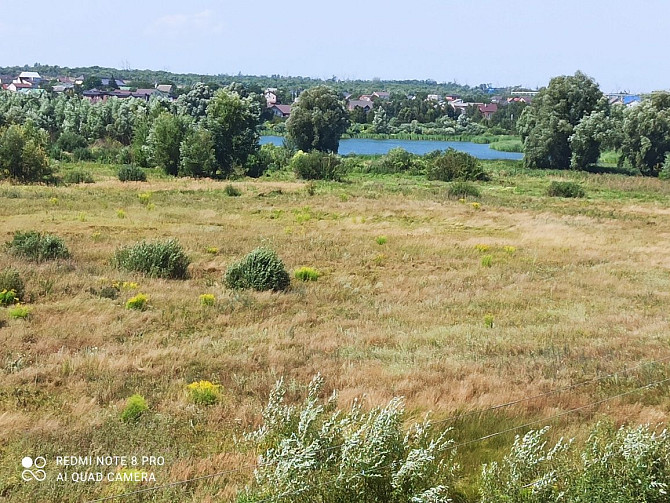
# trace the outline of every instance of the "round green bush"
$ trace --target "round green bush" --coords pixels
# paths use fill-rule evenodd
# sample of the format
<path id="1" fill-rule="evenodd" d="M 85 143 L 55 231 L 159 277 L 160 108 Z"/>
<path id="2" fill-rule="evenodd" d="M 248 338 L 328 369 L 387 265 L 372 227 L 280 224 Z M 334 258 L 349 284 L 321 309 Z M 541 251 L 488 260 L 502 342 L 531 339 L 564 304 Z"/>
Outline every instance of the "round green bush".
<path id="1" fill-rule="evenodd" d="M 169 239 L 163 242 L 147 242 L 143 241 L 132 246 L 120 248 L 116 252 L 112 262 L 117 268 L 144 273 L 152 277 L 179 279 L 186 278 L 188 274 L 187 270 L 190 260 L 177 240 Z"/>
<path id="2" fill-rule="evenodd" d="M 487 176 L 482 167 L 478 159 L 471 155 L 464 152 L 457 151 L 452 148 L 448 148 L 443 154 L 434 156 L 428 164 L 426 173 L 429 180 L 451 181 L 458 180 L 465 181 L 486 180 Z"/>
<path id="3" fill-rule="evenodd" d="M 123 182 L 128 181 L 141 181 L 143 182 L 147 180 L 146 173 L 142 169 L 136 166 L 130 165 L 123 165 L 118 172 L 118 176 L 119 180 Z"/>
<path id="4" fill-rule="evenodd" d="M 268 290 L 279 291 L 286 290 L 290 284 L 290 277 L 281 260 L 273 250 L 261 247 L 254 250 L 247 255 L 240 261 L 229 266 L 225 276 L 225 285 L 232 289 L 253 289 L 259 291 L 264 291 Z"/>
<path id="5" fill-rule="evenodd" d="M 14 292 L 16 296 L 20 301 L 24 301 L 25 288 L 24 283 L 17 269 L 11 268 L 4 268 L 0 273 L 0 291 Z"/>
<path id="6" fill-rule="evenodd" d="M 18 231 L 14 235 L 13 240 L 7 244 L 9 251 L 14 254 L 31 260 L 39 262 L 64 258 L 69 258 L 70 254 L 64 242 L 60 237 L 50 234 L 42 234 L 36 231 L 28 231 L 24 232 Z"/>
<path id="7" fill-rule="evenodd" d="M 580 198 L 585 196 L 585 191 L 578 183 L 566 181 L 567 182 L 556 181 L 552 181 L 547 190 L 547 195 L 553 197 L 576 198 Z"/>
<path id="8" fill-rule="evenodd" d="M 133 422 L 137 421 L 144 412 L 148 410 L 148 406 L 143 396 L 139 394 L 135 394 L 128 398 L 125 407 L 121 414 L 121 418 L 123 422 Z"/>

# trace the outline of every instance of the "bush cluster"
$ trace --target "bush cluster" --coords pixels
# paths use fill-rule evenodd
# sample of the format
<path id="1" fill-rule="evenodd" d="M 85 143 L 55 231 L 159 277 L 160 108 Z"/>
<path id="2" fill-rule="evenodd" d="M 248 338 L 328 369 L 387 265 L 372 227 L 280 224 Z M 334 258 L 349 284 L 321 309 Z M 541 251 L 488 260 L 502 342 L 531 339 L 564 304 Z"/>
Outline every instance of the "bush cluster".
<path id="1" fill-rule="evenodd" d="M 65 173 L 63 179 L 64 183 L 69 184 L 94 183 L 94 180 L 92 175 L 89 171 L 80 169 L 75 169 Z"/>
<path id="2" fill-rule="evenodd" d="M 274 291 L 281 291 L 287 289 L 290 283 L 290 277 L 281 260 L 273 250 L 261 247 L 254 250 L 244 257 L 241 261 L 231 264 L 228 268 L 225 277 L 225 282 L 226 286 L 232 289 L 253 289 L 259 291 L 273 290 Z"/>
<path id="3" fill-rule="evenodd" d="M 136 166 L 132 165 L 125 165 L 120 168 L 118 172 L 118 176 L 119 180 L 123 182 L 130 181 L 140 181 L 144 182 L 147 179 L 146 174 L 142 169 Z"/>
<path id="4" fill-rule="evenodd" d="M 343 174 L 339 157 L 334 154 L 324 153 L 316 150 L 308 153 L 300 151 L 295 154 L 290 162 L 290 166 L 298 178 L 309 180 L 340 180 Z"/>
<path id="5" fill-rule="evenodd" d="M 148 410 L 148 406 L 143 396 L 139 394 L 135 394 L 129 397 L 121 414 L 121 420 L 124 422 L 134 422 L 138 420 L 144 412 Z"/>
<path id="6" fill-rule="evenodd" d="M 580 198 L 585 196 L 585 191 L 580 185 L 574 182 L 564 181 L 566 182 L 558 181 L 552 181 L 547 190 L 547 195 L 551 197 Z"/>
<path id="7" fill-rule="evenodd" d="M 294 273 L 295 278 L 304 281 L 317 281 L 322 274 L 321 272 L 316 269 L 312 267 L 302 267 L 295 270 Z"/>
<path id="8" fill-rule="evenodd" d="M 50 234 L 42 234 L 36 231 L 25 231 L 27 232 L 16 231 L 12 241 L 6 244 L 10 252 L 18 256 L 23 257 L 38 262 L 49 260 L 62 259 L 70 257 L 70 254 L 64 242 L 60 237 Z"/>
<path id="9" fill-rule="evenodd" d="M 392 149 L 385 155 L 371 162 L 368 169 L 369 172 L 379 174 L 388 174 L 401 173 L 416 174 L 421 171 L 422 167 L 419 156 L 412 154 L 401 148 L 397 147 Z"/>
<path id="10" fill-rule="evenodd" d="M 451 184 L 448 189 L 448 196 L 454 198 L 466 198 L 471 197 L 475 198 L 480 197 L 480 192 L 478 188 L 473 184 L 468 182 L 458 181 Z"/>
<path id="11" fill-rule="evenodd" d="M 25 290 L 24 283 L 20 276 L 19 272 L 13 268 L 4 268 L 0 273 L 0 291 L 14 292 L 15 296 L 20 300 L 24 300 Z"/>
<path id="12" fill-rule="evenodd" d="M 113 263 L 116 267 L 130 271 L 140 272 L 152 277 L 176 279 L 182 279 L 187 277 L 187 270 L 190 260 L 177 240 L 172 239 L 161 242 L 149 242 L 143 241 L 134 245 L 118 249 L 113 259 Z"/>
<path id="13" fill-rule="evenodd" d="M 220 385 L 216 385 L 209 381 L 202 380 L 189 384 L 187 387 L 191 400 L 196 404 L 203 405 L 213 405 L 219 400 L 220 394 Z"/>
<path id="14" fill-rule="evenodd" d="M 472 155 L 450 148 L 442 153 L 436 155 L 434 154 L 427 159 L 427 176 L 429 180 L 452 181 L 458 180 L 463 181 L 486 180 L 487 176 L 478 159 Z"/>

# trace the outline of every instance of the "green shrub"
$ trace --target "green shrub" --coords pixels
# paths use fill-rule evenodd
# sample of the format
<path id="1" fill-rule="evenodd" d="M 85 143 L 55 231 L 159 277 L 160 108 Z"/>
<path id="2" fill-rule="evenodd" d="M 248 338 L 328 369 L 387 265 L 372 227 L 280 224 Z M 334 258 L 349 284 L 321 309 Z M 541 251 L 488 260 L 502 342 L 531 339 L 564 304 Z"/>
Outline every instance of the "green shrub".
<path id="1" fill-rule="evenodd" d="M 119 180 L 123 182 L 130 181 L 141 181 L 143 182 L 147 180 L 146 173 L 142 169 L 136 166 L 132 165 L 123 165 L 118 172 L 118 176 Z"/>
<path id="2" fill-rule="evenodd" d="M 481 180 L 486 180 L 487 176 L 482 167 L 478 159 L 464 152 L 457 151 L 450 147 L 440 155 L 434 156 L 427 164 L 427 176 L 429 180 L 451 181 L 456 180 L 466 181 Z"/>
<path id="3" fill-rule="evenodd" d="M 494 316 L 491 314 L 489 313 L 484 316 L 484 323 L 487 328 L 493 328 L 494 326 Z"/>
<path id="4" fill-rule="evenodd" d="M 216 298 L 215 295 L 211 294 L 201 294 L 199 297 L 201 306 L 206 307 L 214 306 L 216 302 Z"/>
<path id="5" fill-rule="evenodd" d="M 387 243 L 387 237 L 385 236 L 378 236 L 375 240 L 378 245 L 383 245 Z"/>
<path id="6" fill-rule="evenodd" d="M 261 247 L 254 250 L 247 255 L 240 261 L 229 266 L 225 276 L 225 285 L 232 289 L 246 289 L 250 288 L 260 291 L 270 290 L 279 291 L 287 289 L 290 283 L 290 277 L 283 264 L 274 251 L 270 249 Z"/>
<path id="7" fill-rule="evenodd" d="M 85 149 L 88 145 L 86 138 L 76 133 L 72 132 L 63 132 L 59 137 L 56 142 L 56 146 L 59 150 L 72 153 L 79 148 L 83 148 Z"/>
<path id="8" fill-rule="evenodd" d="M 135 394 L 129 397 L 121 414 L 121 420 L 124 422 L 136 422 L 140 418 L 142 414 L 148 410 L 148 406 L 143 396 L 139 394 Z"/>
<path id="9" fill-rule="evenodd" d="M 567 182 L 557 181 L 552 181 L 547 190 L 547 195 L 553 197 L 576 198 L 580 198 L 585 196 L 585 191 L 578 183 L 566 181 Z"/>
<path id="10" fill-rule="evenodd" d="M 302 267 L 294 270 L 294 276 L 298 279 L 302 281 L 316 281 L 322 275 L 321 272 L 314 268 L 310 267 Z"/>
<path id="11" fill-rule="evenodd" d="M 72 154 L 75 161 L 90 161 L 94 160 L 93 152 L 87 147 L 78 147 L 73 150 Z"/>
<path id="12" fill-rule="evenodd" d="M 14 234 L 13 240 L 7 244 L 9 251 L 15 255 L 39 262 L 71 257 L 69 251 L 61 238 L 51 234 L 42 234 L 36 231 L 28 231 L 24 232 L 18 231 Z"/>
<path id="13" fill-rule="evenodd" d="M 191 399 L 195 404 L 204 405 L 213 405 L 220 399 L 220 385 L 213 384 L 209 381 L 202 380 L 200 381 L 192 383 L 187 386 Z"/>
<path id="14" fill-rule="evenodd" d="M 339 157 L 334 154 L 324 153 L 316 150 L 309 153 L 300 151 L 295 154 L 290 162 L 290 166 L 293 170 L 298 178 L 309 180 L 340 180 L 343 174 Z"/>
<path id="15" fill-rule="evenodd" d="M 125 305 L 126 309 L 143 311 L 147 309 L 148 305 L 148 296 L 139 292 L 137 295 L 131 298 L 127 301 Z"/>
<path id="16" fill-rule="evenodd" d="M 48 142 L 48 135 L 45 131 L 28 124 L 24 125 L 12 125 L 3 131 L 0 130 L 0 179 L 7 178 L 21 182 L 36 182 L 49 181 L 52 174 L 45 149 Z"/>
<path id="17" fill-rule="evenodd" d="M 416 174 L 420 169 L 420 164 L 418 161 L 419 157 L 399 147 L 392 149 L 385 155 L 371 162 L 367 170 L 372 173 L 382 174 L 409 173 Z"/>
<path id="18" fill-rule="evenodd" d="M 241 196 L 241 191 L 235 187 L 231 184 L 229 184 L 224 188 L 224 192 L 227 196 L 232 197 L 237 197 Z"/>
<path id="19" fill-rule="evenodd" d="M 25 295 L 24 284 L 17 269 L 11 268 L 4 268 L 0 273 L 0 290 L 13 291 L 19 300 L 23 300 Z"/>
<path id="20" fill-rule="evenodd" d="M 190 260 L 186 255 L 178 241 L 173 238 L 162 242 L 149 242 L 143 241 L 134 245 L 118 249 L 113 259 L 113 263 L 116 267 L 130 271 L 140 272 L 152 277 L 182 279 L 187 277 L 187 270 Z"/>
<path id="21" fill-rule="evenodd" d="M 670 152 L 668 152 L 667 154 L 666 152 L 665 160 L 659 173 L 659 178 L 663 180 L 670 180 Z"/>
<path id="22" fill-rule="evenodd" d="M 79 169 L 75 169 L 67 172 L 64 174 L 63 181 L 67 184 L 95 183 L 91 173 L 88 171 Z"/>
<path id="23" fill-rule="evenodd" d="M 486 255 L 482 257 L 481 262 L 482 266 L 489 268 L 492 267 L 493 258 L 492 255 Z"/>
<path id="24" fill-rule="evenodd" d="M 264 424 L 245 436 L 261 453 L 263 461 L 257 468 L 254 483 L 247 488 L 248 501 L 279 501 L 276 495 L 295 494 L 295 488 L 301 488 L 301 493 L 291 501 L 322 502 L 446 503 L 460 496 L 454 488 L 456 484 L 456 467 L 454 462 L 453 441 L 449 439 L 449 429 L 440 432 L 428 419 L 422 422 L 409 424 L 406 431 L 407 415 L 402 398 L 393 398 L 387 405 L 365 410 L 357 400 L 349 409 L 337 408 L 337 394 L 333 393 L 330 399 L 323 399 L 323 379 L 319 375 L 312 380 L 303 402 L 296 405 L 286 403 L 287 386 L 280 380 L 272 391 L 266 407 L 263 411 Z M 324 455 L 326 445 L 329 452 Z"/>
<path id="25" fill-rule="evenodd" d="M 448 189 L 448 196 L 452 198 L 463 198 L 472 197 L 476 198 L 481 196 L 479 189 L 473 184 L 468 182 L 458 181 L 451 184 Z"/>
<path id="26" fill-rule="evenodd" d="M 13 319 L 26 319 L 30 316 L 31 312 L 31 308 L 22 305 L 17 303 L 14 307 L 10 307 L 8 310 L 9 317 Z"/>
<path id="27" fill-rule="evenodd" d="M 4 289 L 0 291 L 0 306 L 4 306 L 13 305 L 19 302 L 19 298 L 14 290 L 8 290 Z"/>

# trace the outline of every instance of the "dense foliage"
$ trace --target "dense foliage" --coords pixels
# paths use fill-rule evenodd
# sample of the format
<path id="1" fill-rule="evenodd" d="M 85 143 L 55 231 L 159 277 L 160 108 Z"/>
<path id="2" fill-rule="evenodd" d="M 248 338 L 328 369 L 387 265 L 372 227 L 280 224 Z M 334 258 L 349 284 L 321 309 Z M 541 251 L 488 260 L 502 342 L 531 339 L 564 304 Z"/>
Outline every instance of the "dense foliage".
<path id="1" fill-rule="evenodd" d="M 357 400 L 348 411 L 336 410 L 337 395 L 333 394 L 326 402 L 320 398 L 323 388 L 323 379 L 317 375 L 310 384 L 307 396 L 300 408 L 285 404 L 286 387 L 281 380 L 275 385 L 263 414 L 264 424 L 257 430 L 247 435 L 247 439 L 252 441 L 264 450 L 254 476 L 254 484 L 238 498 L 239 503 L 294 501 L 303 501 L 309 503 L 378 503 L 446 503 L 454 493 L 455 467 L 448 430 L 436 435 L 429 420 L 412 425 L 408 431 L 404 431 L 405 409 L 401 399 L 395 397 L 385 406 L 365 412 Z"/>
<path id="2" fill-rule="evenodd" d="M 434 153 L 428 162 L 427 172 L 427 176 L 429 180 L 451 181 L 458 180 L 463 181 L 486 180 L 487 176 L 482 167 L 478 159 L 464 152 L 457 151 L 454 149 L 450 148 L 441 153 Z"/>
<path id="3" fill-rule="evenodd" d="M 225 275 L 225 283 L 228 288 L 235 289 L 253 289 L 259 291 L 264 291 L 268 290 L 279 291 L 286 290 L 290 284 L 290 277 L 283 263 L 274 250 L 261 247 L 252 251 L 241 260 L 229 266 Z"/>
<path id="4" fill-rule="evenodd" d="M 295 173 L 297 177 L 306 180 L 340 180 L 343 173 L 341 167 L 340 157 L 333 154 L 314 151 L 307 153 L 299 151 L 293 157 L 290 162 L 290 167 Z"/>
<path id="5" fill-rule="evenodd" d="M 144 241 L 128 247 L 122 247 L 116 251 L 113 262 L 116 267 L 130 271 L 137 271 L 153 277 L 176 279 L 184 279 L 189 274 L 187 270 L 190 260 L 177 240 L 172 239 L 160 242 L 148 242 Z"/>
<path id="6" fill-rule="evenodd" d="M 349 125 L 349 119 L 343 101 L 333 89 L 326 86 L 318 86 L 302 93 L 298 102 L 293 106 L 291 115 L 286 125 L 289 138 L 296 148 L 305 151 L 319 150 L 320 151 L 337 153 L 341 136 L 347 129 Z"/>
<path id="7" fill-rule="evenodd" d="M 7 243 L 7 248 L 12 254 L 37 262 L 41 262 L 50 260 L 70 258 L 70 253 L 62 238 L 52 234 L 45 233 L 45 234 L 35 231 L 18 231 L 14 233 L 13 240 Z"/>

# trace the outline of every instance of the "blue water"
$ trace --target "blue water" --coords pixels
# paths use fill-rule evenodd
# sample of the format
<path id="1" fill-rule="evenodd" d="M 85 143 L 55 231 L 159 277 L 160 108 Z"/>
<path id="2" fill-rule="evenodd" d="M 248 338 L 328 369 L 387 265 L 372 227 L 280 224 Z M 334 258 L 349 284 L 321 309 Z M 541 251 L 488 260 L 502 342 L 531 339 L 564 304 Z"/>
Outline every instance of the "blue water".
<path id="1" fill-rule="evenodd" d="M 445 150 L 449 148 L 465 152 L 480 159 L 506 159 L 519 160 L 523 158 L 523 154 L 519 153 L 500 152 L 492 149 L 486 144 L 478 144 L 469 142 L 419 140 L 386 140 L 364 139 L 342 139 L 338 150 L 340 155 L 352 154 L 370 155 L 385 154 L 393 148 L 400 147 L 411 153 L 422 155 L 435 150 Z M 276 145 L 282 145 L 284 138 L 277 136 L 261 136 L 260 144 L 272 143 Z"/>

